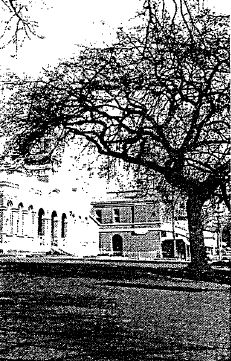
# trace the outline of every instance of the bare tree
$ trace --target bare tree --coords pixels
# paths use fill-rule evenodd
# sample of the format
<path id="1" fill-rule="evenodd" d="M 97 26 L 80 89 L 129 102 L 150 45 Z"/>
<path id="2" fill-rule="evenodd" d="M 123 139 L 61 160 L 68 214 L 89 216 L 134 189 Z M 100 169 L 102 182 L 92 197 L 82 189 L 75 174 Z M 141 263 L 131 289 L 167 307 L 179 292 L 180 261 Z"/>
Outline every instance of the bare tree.
<path id="1" fill-rule="evenodd" d="M 45 72 L 44 78 L 34 83 L 25 84 L 11 102 L 9 115 L 5 123 L 10 122 L 15 134 L 11 141 L 16 153 L 29 157 L 42 149 L 38 149 L 41 139 L 52 137 L 50 148 L 46 145 L 47 154 L 60 142 L 65 142 L 79 136 L 83 137 L 102 154 L 110 156 L 150 171 L 159 173 L 171 185 L 187 196 L 187 211 L 191 246 L 192 266 L 201 275 L 207 266 L 203 236 L 202 209 L 204 203 L 219 189 L 227 205 L 226 187 L 229 171 L 229 119 L 229 86 L 228 82 L 229 60 L 228 16 L 217 16 L 206 9 L 198 10 L 197 1 L 173 0 L 172 7 L 168 10 L 165 1 L 146 0 L 136 25 L 126 33 L 122 28 L 118 32 L 118 40 L 113 46 L 105 48 L 83 48 L 79 57 L 62 63 L 55 70 Z"/>
<path id="2" fill-rule="evenodd" d="M 30 8 L 32 4 L 32 1 L 8 0 L 0 0 L 0 13 L 1 11 L 0 20 L 0 50 L 11 44 L 15 47 L 16 53 L 19 45 L 20 47 L 25 39 L 31 39 L 31 37 L 36 36 L 42 38 L 42 36 L 39 36 L 37 32 L 38 28 L 38 22 L 31 19 L 29 13 L 30 15 Z"/>

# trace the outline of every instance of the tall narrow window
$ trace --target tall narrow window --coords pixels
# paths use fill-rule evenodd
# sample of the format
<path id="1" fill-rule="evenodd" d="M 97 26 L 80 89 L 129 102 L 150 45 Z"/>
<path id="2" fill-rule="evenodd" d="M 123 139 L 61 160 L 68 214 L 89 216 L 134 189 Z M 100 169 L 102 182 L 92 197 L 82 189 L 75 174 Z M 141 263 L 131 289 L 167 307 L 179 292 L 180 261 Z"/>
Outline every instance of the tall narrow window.
<path id="1" fill-rule="evenodd" d="M 57 233 L 58 223 L 57 212 L 55 211 L 53 211 L 51 217 L 51 235 L 53 239 L 56 238 L 57 238 Z"/>
<path id="2" fill-rule="evenodd" d="M 44 216 L 45 214 L 43 209 L 41 208 L 40 207 L 38 214 L 38 235 L 40 236 L 44 236 L 45 234 L 45 221 Z"/>
<path id="3" fill-rule="evenodd" d="M 34 216 L 33 207 L 31 204 L 28 208 L 27 225 L 27 231 L 29 236 L 32 236 L 33 235 L 34 221 Z"/>
<path id="4" fill-rule="evenodd" d="M 134 204 L 131 208 L 131 221 L 134 225 L 135 217 L 135 209 Z"/>
<path id="5" fill-rule="evenodd" d="M 95 211 L 96 217 L 96 221 L 99 221 L 97 222 L 102 223 L 102 210 L 99 209 Z"/>
<path id="6" fill-rule="evenodd" d="M 113 209 L 113 219 L 114 223 L 120 223 L 120 210 L 118 209 Z"/>
<path id="7" fill-rule="evenodd" d="M 21 236 L 23 235 L 23 220 L 24 222 L 23 217 L 23 204 L 21 203 L 19 203 L 18 207 L 18 211 L 17 226 L 17 234 Z"/>
<path id="8" fill-rule="evenodd" d="M 12 201 L 8 201 L 7 204 L 6 221 L 5 219 L 6 232 L 8 235 L 12 235 L 13 233 L 13 215 L 12 208 L 13 204 Z"/>
<path id="9" fill-rule="evenodd" d="M 64 238 L 67 236 L 67 218 L 65 213 L 62 214 L 61 230 L 61 237 Z"/>

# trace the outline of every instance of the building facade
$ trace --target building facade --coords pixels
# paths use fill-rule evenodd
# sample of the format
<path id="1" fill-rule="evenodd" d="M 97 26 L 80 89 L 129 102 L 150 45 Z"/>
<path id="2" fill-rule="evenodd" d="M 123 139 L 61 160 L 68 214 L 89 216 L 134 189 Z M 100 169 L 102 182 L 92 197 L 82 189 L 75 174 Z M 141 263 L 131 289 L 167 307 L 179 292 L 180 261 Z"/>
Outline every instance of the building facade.
<path id="1" fill-rule="evenodd" d="M 27 252 L 32 253 L 63 252 L 75 255 L 79 257 L 97 255 L 99 251 L 98 248 L 98 228 L 94 220 L 89 216 L 90 202 L 85 199 L 84 194 L 80 194 L 77 188 L 66 189 L 65 192 L 53 186 L 49 181 L 46 172 L 40 169 L 39 176 L 22 174 L 15 172 L 11 173 L 2 171 L 0 174 L 0 252 L 7 254 Z"/>
<path id="2" fill-rule="evenodd" d="M 121 256 L 131 259 L 149 260 L 165 258 L 190 259 L 190 249 L 187 222 L 183 219 L 175 222 L 174 231 L 171 223 L 166 221 L 163 207 L 157 199 L 144 199 L 135 192 L 129 191 L 115 193 L 110 191 L 104 199 L 92 202 L 89 195 L 77 184 L 73 187 L 62 179 L 54 183 L 49 175 L 49 169 L 40 167 L 29 171 L 27 174 L 5 171 L 0 171 L 0 253 L 7 254 L 32 253 L 47 253 L 54 252 L 70 254 L 78 257 L 91 256 Z M 205 235 L 205 243 L 207 252 L 212 256 L 215 252 L 216 238 L 208 232 Z"/>
<path id="3" fill-rule="evenodd" d="M 99 227 L 99 251 L 102 256 L 122 256 L 131 259 L 149 260 L 156 259 L 173 259 L 190 260 L 190 247 L 187 221 L 183 215 L 183 210 L 180 215 L 174 223 L 174 226 L 171 221 L 166 221 L 166 215 L 164 209 L 164 205 L 155 199 L 146 199 L 138 196 L 136 192 L 128 191 L 122 192 L 109 192 L 105 200 L 92 202 L 92 214 L 96 221 Z M 215 235 L 210 232 L 204 232 L 206 251 L 211 255 L 215 254 L 216 239 Z"/>
<path id="4" fill-rule="evenodd" d="M 99 227 L 99 250 L 101 255 L 110 256 L 122 256 L 131 259 L 153 259 L 162 257 L 161 246 L 161 235 L 160 231 L 161 223 L 159 205 L 152 200 L 145 200 L 137 198 L 132 192 L 120 192 L 119 194 L 113 193 L 108 193 L 107 200 L 95 202 L 91 202 L 93 207 L 92 212 Z"/>

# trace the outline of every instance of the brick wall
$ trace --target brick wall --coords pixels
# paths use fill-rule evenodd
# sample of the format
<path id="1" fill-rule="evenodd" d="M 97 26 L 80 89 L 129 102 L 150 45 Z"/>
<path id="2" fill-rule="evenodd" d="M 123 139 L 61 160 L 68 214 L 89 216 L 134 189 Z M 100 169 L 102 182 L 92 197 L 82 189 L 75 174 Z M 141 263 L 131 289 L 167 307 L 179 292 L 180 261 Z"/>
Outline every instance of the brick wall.
<path id="1" fill-rule="evenodd" d="M 109 233 L 105 233 L 101 232 L 103 233 L 100 232 L 99 237 L 99 247 L 100 253 L 104 253 L 103 254 L 107 253 L 111 251 L 111 235 Z"/>
<path id="2" fill-rule="evenodd" d="M 99 206 L 94 210 L 101 210 L 102 214 L 102 224 L 107 224 L 114 223 L 113 214 L 113 209 L 119 209 L 120 219 L 120 223 L 140 223 L 155 222 L 159 220 L 159 209 L 157 205 L 151 204 L 144 204 L 134 204 L 134 206 L 128 205 L 130 206 L 120 205 L 121 204 L 115 205 L 110 205 L 106 207 L 99 208 Z"/>
<path id="3" fill-rule="evenodd" d="M 114 235 L 118 235 L 122 237 L 123 251 L 123 256 L 133 257 L 138 258 L 140 254 L 144 257 L 147 255 L 147 257 L 158 257 L 161 253 L 160 233 L 159 230 L 150 230 L 148 229 L 155 227 L 159 229 L 160 226 L 159 221 L 159 204 L 137 200 L 137 202 L 129 202 L 127 203 L 118 201 L 118 203 L 114 202 L 110 202 L 95 205 L 95 210 L 101 210 L 102 222 L 99 238 L 99 246 L 101 254 L 113 254 L 113 249 L 112 240 Z M 114 215 L 114 209 L 119 209 L 119 222 L 115 222 L 113 215 Z"/>
<path id="4" fill-rule="evenodd" d="M 100 254 L 104 254 L 112 252 L 112 239 L 115 234 L 121 235 L 123 242 L 123 254 L 126 255 L 126 253 L 135 252 L 151 252 L 160 251 L 161 244 L 160 241 L 160 236 L 159 231 L 152 230 L 147 232 L 148 233 L 140 235 L 134 234 L 132 230 L 125 232 L 115 231 L 117 232 L 100 232 L 99 242 Z"/>
<path id="5" fill-rule="evenodd" d="M 122 207 L 120 208 L 121 212 L 121 222 L 124 223 L 132 223 L 133 221 L 132 216 L 133 212 L 132 214 L 132 207 L 130 206 L 126 206 L 128 207 Z"/>
<path id="6" fill-rule="evenodd" d="M 139 223 L 146 222 L 154 222 L 158 220 L 159 220 L 159 208 L 157 205 L 149 203 L 145 203 L 147 204 L 137 204 L 135 205 L 134 214 L 134 221 Z"/>

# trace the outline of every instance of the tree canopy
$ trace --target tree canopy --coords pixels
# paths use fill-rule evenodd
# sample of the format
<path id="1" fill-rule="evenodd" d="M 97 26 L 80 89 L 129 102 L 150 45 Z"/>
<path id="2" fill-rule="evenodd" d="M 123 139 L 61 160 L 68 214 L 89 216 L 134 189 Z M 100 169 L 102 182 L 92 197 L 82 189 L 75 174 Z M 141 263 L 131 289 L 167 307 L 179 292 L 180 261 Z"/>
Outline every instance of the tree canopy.
<path id="1" fill-rule="evenodd" d="M 6 124 L 12 135 L 10 142 L 16 153 L 28 158 L 40 152 L 42 143 L 48 158 L 55 147 L 81 135 L 102 154 L 110 156 L 150 171 L 158 172 L 171 185 L 187 195 L 188 199 L 187 207 L 193 259 L 205 260 L 205 252 L 202 243 L 201 209 L 205 201 L 211 198 L 218 187 L 227 205 L 226 185 L 228 181 L 230 144 L 229 133 L 229 21 L 228 16 L 219 16 L 206 9 L 198 9 L 198 1 L 172 0 L 170 8 L 165 0 L 146 0 L 135 24 L 129 31 L 118 30 L 117 43 L 105 48 L 82 48 L 79 56 L 61 63 L 53 70 L 45 71 L 44 76 L 35 82 L 25 82 L 9 103 Z"/>

